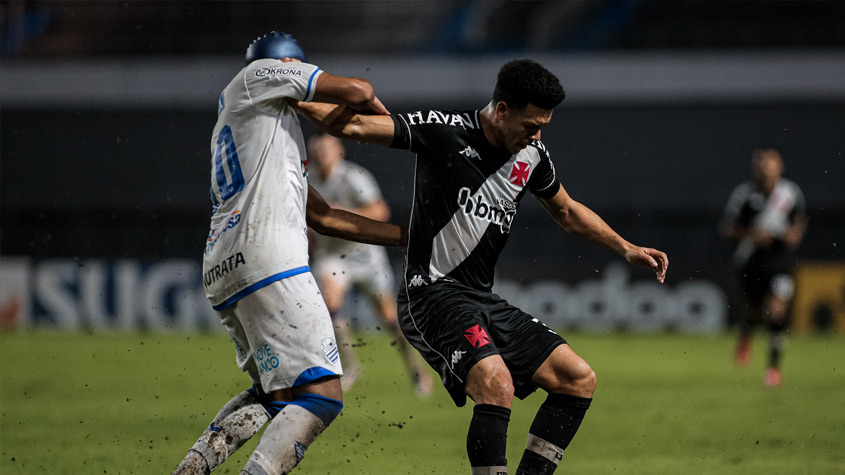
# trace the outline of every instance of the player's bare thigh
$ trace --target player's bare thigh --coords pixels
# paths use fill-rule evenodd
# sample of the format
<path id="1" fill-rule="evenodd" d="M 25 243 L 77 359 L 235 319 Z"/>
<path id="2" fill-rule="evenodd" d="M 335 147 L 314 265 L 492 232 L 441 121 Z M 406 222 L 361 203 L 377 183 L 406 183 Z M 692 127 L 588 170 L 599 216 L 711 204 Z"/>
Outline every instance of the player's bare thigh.
<path id="1" fill-rule="evenodd" d="M 271 391 L 268 395 L 272 400 L 277 401 L 288 402 L 293 400 L 298 395 L 306 393 L 315 394 L 337 400 L 342 402 L 342 392 L 339 376 L 331 376 L 314 382 L 291 388 L 287 388 Z"/>
<path id="2" fill-rule="evenodd" d="M 567 394 L 587 398 L 592 397 L 596 387 L 596 375 L 587 362 L 575 353 L 568 344 L 557 346 L 532 377 L 532 381 L 540 387 L 550 393 Z"/>

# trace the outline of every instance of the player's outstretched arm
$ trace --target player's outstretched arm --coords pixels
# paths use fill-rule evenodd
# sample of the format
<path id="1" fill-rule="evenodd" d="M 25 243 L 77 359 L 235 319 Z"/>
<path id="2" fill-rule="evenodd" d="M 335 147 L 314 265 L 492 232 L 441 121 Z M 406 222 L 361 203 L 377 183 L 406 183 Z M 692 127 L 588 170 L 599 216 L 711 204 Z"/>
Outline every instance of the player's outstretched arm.
<path id="1" fill-rule="evenodd" d="M 367 111 L 377 114 L 389 115 L 388 111 L 376 96 L 372 84 L 363 78 L 353 77 L 345 77 L 333 75 L 323 71 L 316 80 L 313 101 L 344 105 L 359 111 Z M 285 63 L 300 62 L 300 60 L 288 57 L 284 57 L 280 60 Z"/>
<path id="2" fill-rule="evenodd" d="M 325 235 L 363 243 L 387 246 L 403 246 L 407 244 L 407 228 L 371 219 L 343 210 L 332 208 L 310 184 L 306 211 L 306 221 L 308 226 L 318 233 Z"/>
<path id="3" fill-rule="evenodd" d="M 367 111 L 374 114 L 389 115 L 388 111 L 377 97 L 371 83 L 365 79 L 354 77 L 342 77 L 323 72 L 317 80 L 313 101 L 318 102 L 336 104 L 347 106 L 357 111 Z"/>
<path id="4" fill-rule="evenodd" d="M 558 191 L 553 197 L 539 200 L 555 221 L 567 231 L 587 241 L 604 246 L 622 256 L 630 263 L 636 265 L 650 267 L 656 272 L 658 282 L 663 283 L 668 267 L 668 256 L 661 251 L 655 249 L 642 247 L 631 244 L 620 236 L 594 212 L 584 205 L 571 198 L 561 185 Z"/>
<path id="5" fill-rule="evenodd" d="M 386 146 L 390 146 L 393 140 L 394 130 L 394 121 L 389 115 L 371 115 L 363 114 L 344 106 L 318 102 L 302 102 L 290 101 L 298 113 L 309 120 L 322 130 L 337 137 L 355 140 L 359 142 Z"/>

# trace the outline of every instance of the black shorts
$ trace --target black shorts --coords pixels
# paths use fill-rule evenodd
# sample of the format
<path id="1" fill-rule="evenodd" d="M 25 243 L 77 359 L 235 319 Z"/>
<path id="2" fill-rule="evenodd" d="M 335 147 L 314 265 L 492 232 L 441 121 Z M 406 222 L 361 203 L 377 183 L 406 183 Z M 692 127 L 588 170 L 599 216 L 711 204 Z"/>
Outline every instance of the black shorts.
<path id="1" fill-rule="evenodd" d="M 739 277 L 742 284 L 742 290 L 746 299 L 755 305 L 761 305 L 768 295 L 776 295 L 783 298 L 779 289 L 786 281 L 788 286 L 793 286 L 791 256 L 784 252 L 757 252 L 739 272 Z M 791 290 L 786 292 L 791 298 Z"/>
<path id="2" fill-rule="evenodd" d="M 468 372 L 480 359 L 497 354 L 502 357 L 512 376 L 516 396 L 522 400 L 537 389 L 531 377 L 557 346 L 567 343 L 564 339 L 537 319 L 510 304 L 496 294 L 476 290 L 453 281 L 439 281 L 407 292 L 404 287 L 399 293 L 399 322 L 405 336 L 424 358 L 440 375 L 443 383 L 458 407 L 466 404 L 465 383 Z"/>

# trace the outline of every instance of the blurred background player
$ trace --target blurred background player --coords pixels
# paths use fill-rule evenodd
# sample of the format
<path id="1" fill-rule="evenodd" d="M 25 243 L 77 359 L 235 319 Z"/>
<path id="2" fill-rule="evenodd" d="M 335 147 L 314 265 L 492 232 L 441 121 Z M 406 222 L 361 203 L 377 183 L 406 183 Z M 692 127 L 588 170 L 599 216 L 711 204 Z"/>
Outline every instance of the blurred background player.
<path id="1" fill-rule="evenodd" d="M 398 324 L 393 274 L 385 248 L 318 235 L 313 239 L 311 267 L 332 318 L 344 365 L 344 375 L 341 382 L 344 390 L 351 388 L 361 371 L 360 362 L 355 354 L 350 317 L 342 312 L 344 301 L 354 285 L 365 294 L 380 319 L 393 334 L 417 395 L 429 395 L 432 388 L 432 378 L 427 369 L 421 365 L 401 331 Z M 339 139 L 327 134 L 318 134 L 308 140 L 309 182 L 332 207 L 349 211 L 375 220 L 386 221 L 390 218 L 390 211 L 372 174 L 364 168 L 345 159 L 345 149 Z"/>
<path id="2" fill-rule="evenodd" d="M 733 191 L 725 208 L 721 229 L 723 234 L 738 241 L 732 261 L 739 271 L 739 277 L 747 309 L 741 326 L 736 352 L 736 362 L 742 366 L 750 361 L 752 328 L 762 322 L 768 323 L 770 334 L 770 355 L 764 381 L 767 386 L 778 386 L 782 383 L 781 356 L 783 351 L 789 306 L 794 292 L 794 281 L 791 273 L 794 262 L 793 250 L 799 245 L 805 233 L 807 222 L 805 201 L 802 191 L 794 182 L 782 177 L 784 165 L 779 151 L 769 146 L 753 150 L 751 162 L 752 180 L 740 184 Z"/>
<path id="3" fill-rule="evenodd" d="M 373 243 L 402 245 L 405 232 L 396 226 L 331 208 L 307 183 L 305 146 L 299 120 L 288 100 L 325 101 L 379 114 L 388 114 L 367 80 L 334 76 L 305 61 L 305 53 L 292 36 L 274 31 L 255 40 L 246 51 L 246 66 L 237 73 L 219 96 L 218 117 L 211 140 L 211 195 L 214 207 L 203 259 L 203 282 L 206 294 L 234 343 L 238 367 L 249 374 L 253 386 L 225 404 L 173 473 L 178 474 L 209 474 L 266 424 L 266 430 L 240 473 L 251 475 L 284 474 L 293 469 L 304 456 L 306 449 L 342 410 L 341 364 L 329 314 L 308 266 L 307 226 L 326 234 Z"/>

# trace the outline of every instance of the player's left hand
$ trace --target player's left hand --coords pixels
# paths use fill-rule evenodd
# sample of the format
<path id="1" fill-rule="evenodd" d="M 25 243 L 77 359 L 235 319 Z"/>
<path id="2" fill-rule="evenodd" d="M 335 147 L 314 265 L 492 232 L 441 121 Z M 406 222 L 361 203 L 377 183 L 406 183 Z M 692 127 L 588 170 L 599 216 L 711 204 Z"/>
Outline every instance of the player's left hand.
<path id="1" fill-rule="evenodd" d="M 626 253 L 625 257 L 628 262 L 632 264 L 647 267 L 651 267 L 656 273 L 658 282 L 663 283 L 665 278 L 668 267 L 668 257 L 664 252 L 650 248 L 636 247 Z"/>

